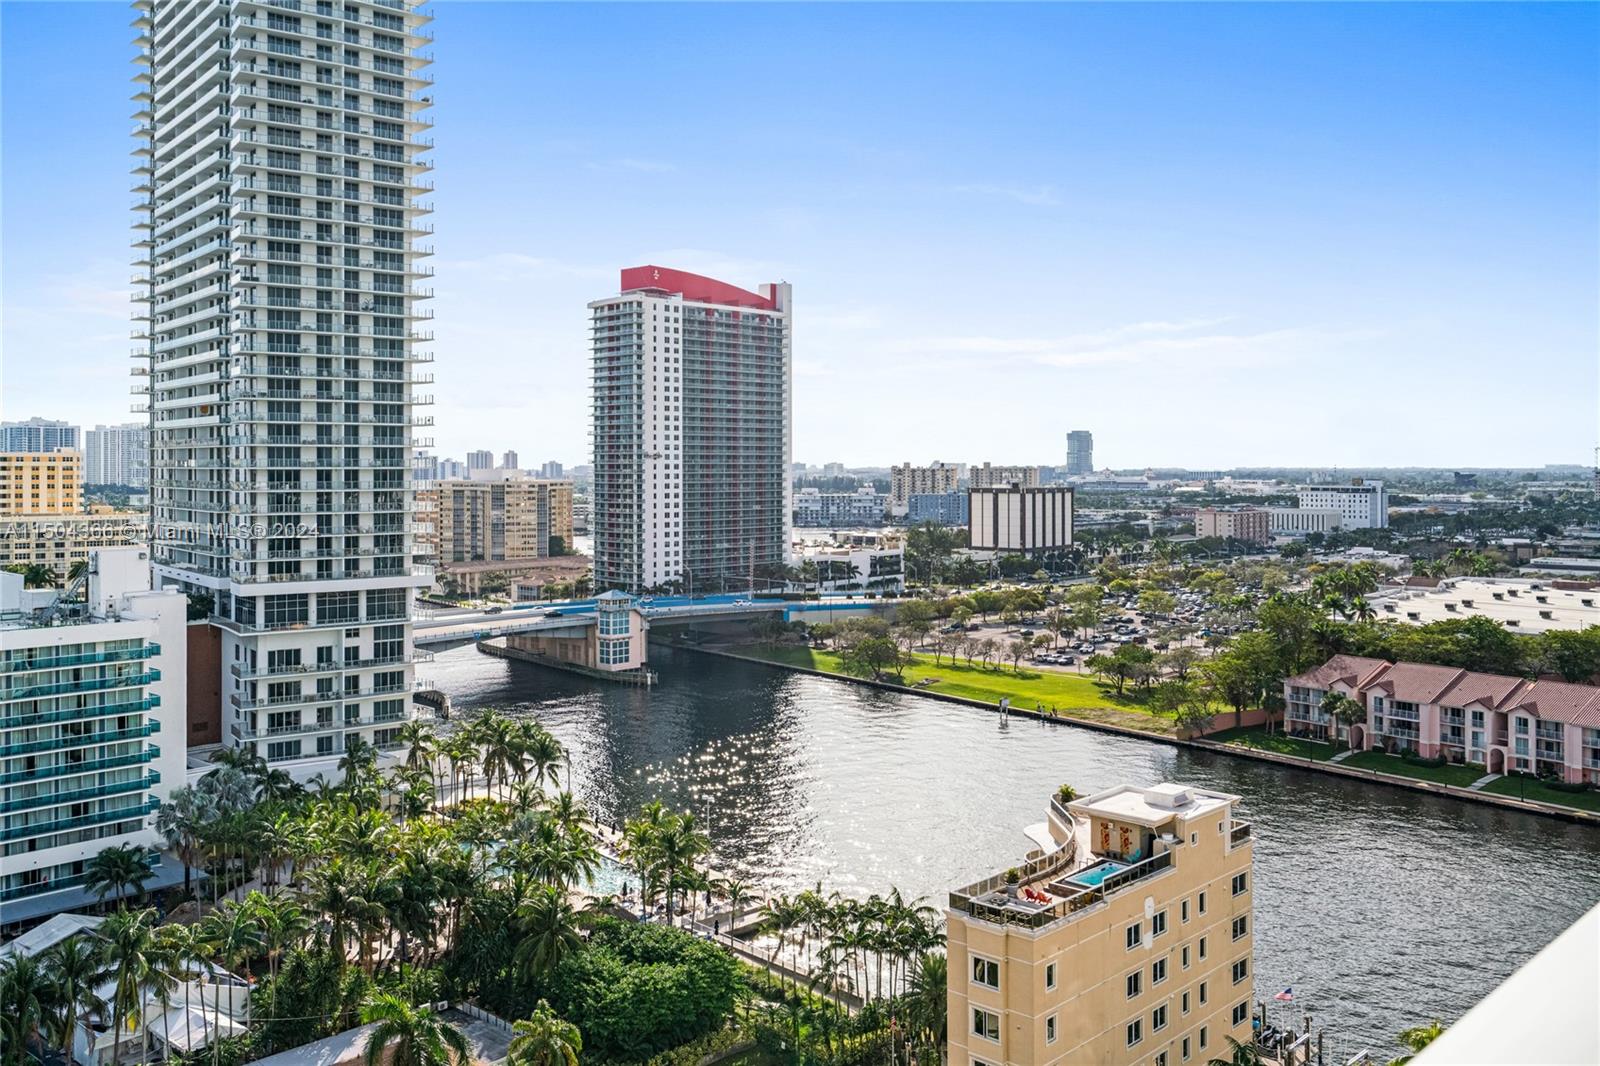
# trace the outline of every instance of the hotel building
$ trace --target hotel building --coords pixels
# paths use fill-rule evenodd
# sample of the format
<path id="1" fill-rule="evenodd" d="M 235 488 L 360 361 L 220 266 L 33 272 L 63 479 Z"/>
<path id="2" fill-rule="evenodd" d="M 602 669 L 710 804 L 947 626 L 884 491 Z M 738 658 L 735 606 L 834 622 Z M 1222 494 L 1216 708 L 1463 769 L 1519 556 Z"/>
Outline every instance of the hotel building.
<path id="1" fill-rule="evenodd" d="M 87 861 L 104 848 L 125 844 L 148 848 L 152 866 L 161 842 L 152 825 L 152 814 L 173 788 L 185 781 L 186 597 L 174 591 L 151 591 L 148 553 L 140 547 L 93 552 L 88 571 L 86 609 L 45 619 L 57 595 L 54 591 L 24 590 L 21 574 L 0 573 L 0 857 L 0 926 L 83 904 L 90 898 L 81 891 Z"/>
<path id="2" fill-rule="evenodd" d="M 48 452 L 64 449 L 77 450 L 80 446 L 80 428 L 64 421 L 35 417 L 24 421 L 0 422 L 0 452 Z"/>
<path id="3" fill-rule="evenodd" d="M 1285 730 L 1290 733 L 1324 741 L 1336 735 L 1355 748 L 1415 752 L 1423 757 L 1479 765 L 1494 773 L 1517 771 L 1554 776 L 1568 782 L 1600 784 L 1600 687 L 1472 672 L 1457 668 L 1339 655 L 1310 671 L 1284 680 Z M 1358 702 L 1366 711 L 1364 719 L 1351 724 L 1336 723 L 1323 706 L 1329 694 L 1335 692 Z"/>
<path id="4" fill-rule="evenodd" d="M 1228 1056 L 1227 1038 L 1250 1042 L 1253 998 L 1252 829 L 1234 817 L 1239 797 L 1199 788 L 1163 783 L 1149 788 L 1122 786 L 1064 804 L 1052 797 L 1045 822 L 1025 830 L 1036 847 L 1021 864 L 951 893 L 947 914 L 950 1066 L 983 1066 L 1100 1063 L 1177 1066 Z"/>
<path id="5" fill-rule="evenodd" d="M 788 283 L 765 284 L 755 293 L 706 277 L 654 266 L 623 269 L 618 295 L 589 303 L 593 340 L 593 524 L 596 588 L 638 592 L 679 583 L 692 593 L 753 588 L 773 582 L 788 559 L 793 506 L 791 481 L 792 291 Z"/>
<path id="6" fill-rule="evenodd" d="M 222 0 L 194 3 L 136 1 L 136 192 L 144 199 L 135 242 L 147 317 L 137 358 L 150 395 L 152 546 L 157 582 L 212 597 L 223 657 L 222 737 L 303 774 L 329 770 L 351 736 L 386 745 L 409 712 L 412 589 L 430 579 L 413 568 L 409 466 L 418 424 L 412 364 L 432 359 L 417 351 L 422 300 L 424 206 L 429 95 L 427 16 L 405 0 Z"/>
<path id="7" fill-rule="evenodd" d="M 1339 512 L 1341 528 L 1388 528 L 1388 500 L 1383 481 L 1359 479 L 1345 485 L 1303 485 L 1297 487 L 1297 506 L 1303 510 L 1332 510 Z"/>

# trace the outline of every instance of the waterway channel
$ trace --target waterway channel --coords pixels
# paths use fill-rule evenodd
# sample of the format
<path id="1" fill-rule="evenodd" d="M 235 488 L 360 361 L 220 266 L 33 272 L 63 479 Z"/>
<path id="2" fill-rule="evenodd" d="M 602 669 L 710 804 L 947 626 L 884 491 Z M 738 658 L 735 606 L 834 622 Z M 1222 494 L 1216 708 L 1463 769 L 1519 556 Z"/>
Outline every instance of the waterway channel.
<path id="1" fill-rule="evenodd" d="M 1066 781 L 1085 794 L 1119 783 L 1171 780 L 1235 792 L 1255 829 L 1256 998 L 1293 986 L 1295 1017 L 1309 1012 L 1348 1055 L 1365 1047 L 1389 1054 L 1397 1031 L 1435 1016 L 1452 1021 L 1600 898 L 1600 830 L 1355 780 L 1015 718 L 1003 725 L 995 715 L 934 700 L 687 652 L 651 647 L 661 684 L 650 690 L 611 685 L 482 655 L 469 646 L 442 652 L 420 672 L 450 694 L 459 714 L 486 707 L 535 716 L 570 748 L 576 789 L 599 818 L 618 822 L 652 799 L 698 812 L 714 840 L 717 866 L 783 892 L 816 884 L 857 896 L 894 887 L 944 908 L 947 889 L 1014 863 L 1029 848 L 1021 827 L 1042 820 L 1049 793 Z"/>

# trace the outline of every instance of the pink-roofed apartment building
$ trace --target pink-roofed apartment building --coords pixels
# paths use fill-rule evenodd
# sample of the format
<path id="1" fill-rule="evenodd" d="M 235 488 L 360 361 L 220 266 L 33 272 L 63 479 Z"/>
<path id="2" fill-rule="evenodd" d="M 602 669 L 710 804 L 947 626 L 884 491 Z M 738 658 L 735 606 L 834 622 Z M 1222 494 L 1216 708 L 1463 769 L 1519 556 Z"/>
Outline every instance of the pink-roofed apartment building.
<path id="1" fill-rule="evenodd" d="M 1291 733 L 1326 740 L 1335 735 L 1357 749 L 1411 750 L 1424 757 L 1481 765 L 1491 772 L 1520 771 L 1555 775 L 1566 781 L 1600 784 L 1600 687 L 1479 673 L 1456 668 L 1338 655 L 1317 668 L 1284 680 L 1285 728 Z M 1322 705 L 1330 691 L 1356 700 L 1366 708 L 1366 721 L 1345 726 L 1333 720 Z"/>

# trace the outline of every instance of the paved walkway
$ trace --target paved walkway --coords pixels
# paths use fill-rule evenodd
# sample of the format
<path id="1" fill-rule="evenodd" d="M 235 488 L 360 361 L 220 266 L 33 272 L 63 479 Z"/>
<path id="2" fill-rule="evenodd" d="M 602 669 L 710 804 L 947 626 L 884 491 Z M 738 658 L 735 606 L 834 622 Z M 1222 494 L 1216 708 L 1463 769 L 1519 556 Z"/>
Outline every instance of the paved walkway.
<path id="1" fill-rule="evenodd" d="M 1347 749 L 1330 757 L 1329 762 L 1341 762 L 1348 758 L 1355 753 L 1354 749 Z"/>
<path id="2" fill-rule="evenodd" d="M 1470 789 L 1476 791 L 1481 789 L 1504 776 L 1503 774 L 1495 773 L 1491 773 L 1484 776 L 1467 786 Z"/>

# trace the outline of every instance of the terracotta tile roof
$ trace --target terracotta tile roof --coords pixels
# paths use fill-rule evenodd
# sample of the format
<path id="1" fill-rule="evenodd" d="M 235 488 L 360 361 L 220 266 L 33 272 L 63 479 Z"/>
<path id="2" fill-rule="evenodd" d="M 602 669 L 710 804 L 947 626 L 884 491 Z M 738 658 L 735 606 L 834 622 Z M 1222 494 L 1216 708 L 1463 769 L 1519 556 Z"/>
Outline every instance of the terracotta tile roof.
<path id="1" fill-rule="evenodd" d="M 1505 703 L 1531 684 L 1523 678 L 1463 671 L 1460 677 L 1445 691 L 1440 693 L 1438 702 L 1444 705 L 1463 708 L 1475 704 L 1481 704 L 1492 709 L 1500 709 Z"/>
<path id="2" fill-rule="evenodd" d="M 1380 659 L 1340 654 L 1333 657 L 1322 665 L 1297 676 L 1286 679 L 1289 684 L 1325 689 L 1329 688 L 1334 682 L 1342 682 L 1351 687 L 1356 687 L 1380 671 L 1390 667 L 1386 661 Z"/>
<path id="3" fill-rule="evenodd" d="M 1380 676 L 1362 687 L 1385 691 L 1392 699 L 1423 704 L 1436 703 L 1440 694 L 1446 691 L 1467 672 L 1458 668 L 1410 663 L 1399 663 L 1392 666 Z"/>
<path id="4" fill-rule="evenodd" d="M 1509 710 L 1527 710 L 1540 719 L 1590 726 L 1600 727 L 1600 688 L 1558 681 L 1539 681 L 1531 685 L 1504 709 Z"/>

